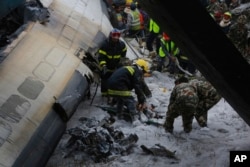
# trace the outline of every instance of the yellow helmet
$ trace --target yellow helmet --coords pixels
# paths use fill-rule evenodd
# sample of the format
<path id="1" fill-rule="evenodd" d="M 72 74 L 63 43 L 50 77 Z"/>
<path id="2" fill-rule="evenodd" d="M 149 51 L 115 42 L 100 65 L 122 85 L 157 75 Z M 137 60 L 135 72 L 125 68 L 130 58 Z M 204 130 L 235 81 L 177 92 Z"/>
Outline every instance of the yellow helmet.
<path id="1" fill-rule="evenodd" d="M 129 6 L 133 1 L 134 0 L 126 0 L 126 5 Z"/>
<path id="2" fill-rule="evenodd" d="M 145 72 L 149 72 L 149 66 L 147 61 L 146 63 L 146 61 L 142 59 L 138 59 L 135 63 L 142 68 Z"/>
<path id="3" fill-rule="evenodd" d="M 232 16 L 233 15 L 229 12 L 225 12 L 224 15 L 225 16 L 227 16 L 231 18 Z"/>

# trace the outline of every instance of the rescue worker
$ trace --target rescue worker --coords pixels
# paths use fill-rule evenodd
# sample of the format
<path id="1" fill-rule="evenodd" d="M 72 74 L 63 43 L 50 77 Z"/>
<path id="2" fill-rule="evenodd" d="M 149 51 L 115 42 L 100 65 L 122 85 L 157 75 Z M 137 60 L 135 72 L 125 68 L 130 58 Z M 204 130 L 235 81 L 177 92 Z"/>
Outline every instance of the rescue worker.
<path id="1" fill-rule="evenodd" d="M 160 38 L 158 37 L 160 33 L 160 28 L 158 24 L 151 18 L 150 17 L 149 24 L 149 34 L 146 41 L 146 46 L 149 52 L 149 56 L 152 57 L 156 57 L 154 56 L 158 53 L 160 46 Z M 154 51 L 153 45 L 155 40 L 156 42 L 156 47 Z"/>
<path id="2" fill-rule="evenodd" d="M 161 45 L 159 49 L 158 58 L 158 62 L 157 60 L 158 64 L 157 67 L 157 71 L 161 72 L 164 65 L 167 60 L 166 59 L 166 58 L 170 58 L 170 55 L 167 48 L 169 46 L 165 45 L 168 43 L 166 42 L 170 40 L 170 38 L 167 34 L 163 32 L 163 35 L 161 39 L 160 38 L 160 43 Z"/>
<path id="3" fill-rule="evenodd" d="M 124 30 L 126 27 L 126 20 L 125 22 L 126 18 L 125 20 L 124 17 L 122 6 L 118 6 L 120 5 L 116 3 L 113 3 L 112 8 L 113 9 L 111 14 L 111 18 L 110 19 L 113 26 L 114 27 L 120 30 Z"/>
<path id="4" fill-rule="evenodd" d="M 108 91 L 107 84 L 107 80 L 118 67 L 122 66 L 121 61 L 126 58 L 127 47 L 126 46 L 124 42 L 119 39 L 121 35 L 120 31 L 117 29 L 112 29 L 110 33 L 108 39 L 106 39 L 100 48 L 98 52 L 99 53 L 98 57 L 100 68 L 102 69 L 101 74 L 101 90 L 102 96 L 107 96 L 107 89 Z M 110 99 L 108 97 L 108 103 L 110 103 Z"/>
<path id="5" fill-rule="evenodd" d="M 145 107 L 146 103 L 146 98 L 143 89 L 142 85 L 144 84 L 143 73 L 147 72 L 149 69 L 148 64 L 145 60 L 141 59 L 138 59 L 137 61 L 130 66 L 124 66 L 116 70 L 109 79 L 108 82 L 109 87 L 108 92 L 109 95 L 116 98 L 117 102 L 117 108 L 118 118 L 123 116 L 124 115 L 128 115 L 132 118 L 132 122 L 136 121 L 140 118 L 140 114 L 139 111 L 140 111 Z M 137 108 L 139 110 L 136 110 L 136 105 L 132 92 L 133 88 L 134 89 L 137 96 L 138 103 Z M 123 109 L 124 105 L 127 109 L 126 111 L 129 113 L 124 113 Z"/>
<path id="6" fill-rule="evenodd" d="M 149 16 L 147 12 L 143 9 L 139 3 L 137 1 L 137 8 L 139 11 L 141 15 L 140 19 L 141 21 L 141 28 L 142 32 L 142 36 L 144 39 L 147 33 L 146 29 L 148 29 L 145 27 L 148 27 L 149 20 Z"/>
<path id="7" fill-rule="evenodd" d="M 192 79 L 188 82 L 193 86 L 194 86 L 197 91 L 197 94 L 199 98 L 198 106 L 197 106 L 195 114 L 195 117 L 198 123 L 201 127 L 206 127 L 207 125 L 207 120 L 208 110 L 212 108 L 216 103 L 218 103 L 221 98 L 217 91 L 209 82 L 204 79 Z"/>
<path id="8" fill-rule="evenodd" d="M 230 12 L 225 12 L 223 15 L 223 17 L 219 24 L 219 25 L 225 34 L 228 34 L 231 24 L 231 18 L 232 16 Z"/>
<path id="9" fill-rule="evenodd" d="M 229 5 L 227 6 L 229 6 L 229 10 L 232 10 L 240 6 L 240 1 L 238 0 L 231 0 Z"/>
<path id="10" fill-rule="evenodd" d="M 214 17 L 216 22 L 219 23 L 221 21 L 223 13 L 224 13 L 224 9 L 221 8 L 220 3 L 218 0 L 209 0 L 208 3 L 207 7 L 206 8 L 209 14 L 210 12 Z"/>
<path id="11" fill-rule="evenodd" d="M 168 68 L 168 72 L 169 70 L 170 74 L 174 74 L 176 72 L 177 68 L 175 63 L 176 57 L 179 53 L 179 49 L 176 45 L 164 31 L 161 40 L 161 44 L 159 49 L 159 53 L 158 54 L 160 59 L 159 64 L 159 69 L 157 70 L 161 71 L 163 61 L 167 55 L 169 61 Z"/>
<path id="12" fill-rule="evenodd" d="M 172 92 L 171 91 L 170 99 L 168 107 L 168 110 L 166 114 L 166 119 L 164 125 L 166 132 L 172 133 L 174 128 L 174 119 L 181 115 L 182 117 L 183 127 L 185 132 L 187 133 L 191 132 L 192 128 L 192 124 L 194 115 L 196 111 L 196 108 L 198 104 L 198 96 L 195 87 L 188 83 L 188 79 L 185 77 L 179 77 L 175 82 L 175 86 Z"/>
<path id="13" fill-rule="evenodd" d="M 141 36 L 141 22 L 140 17 L 141 19 L 141 14 L 139 10 L 137 9 L 136 4 L 132 2 L 130 6 L 130 10 L 127 14 L 127 22 L 126 29 L 128 33 L 127 36 L 132 37 L 137 36 L 135 35 L 140 36 Z"/>
<path id="14" fill-rule="evenodd" d="M 220 3 L 218 0 L 209 0 L 208 3 L 207 7 L 206 8 L 208 12 L 213 14 L 219 11 L 220 12 L 221 12 L 221 8 Z"/>
<path id="15" fill-rule="evenodd" d="M 247 23 L 247 19 L 246 15 L 243 14 L 238 17 L 236 22 L 232 25 L 231 25 L 229 30 L 228 35 L 229 38 L 236 47 L 240 52 L 245 59 L 249 61 L 250 57 L 249 56 L 248 36 L 248 29 L 246 23 Z"/>

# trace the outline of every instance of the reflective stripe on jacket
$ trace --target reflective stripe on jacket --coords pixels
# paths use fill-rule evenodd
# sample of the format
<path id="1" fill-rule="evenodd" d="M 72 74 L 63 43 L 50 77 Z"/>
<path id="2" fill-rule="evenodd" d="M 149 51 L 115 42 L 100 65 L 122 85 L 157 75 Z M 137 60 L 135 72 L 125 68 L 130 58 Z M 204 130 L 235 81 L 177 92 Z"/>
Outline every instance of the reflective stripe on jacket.
<path id="1" fill-rule="evenodd" d="M 132 96 L 132 91 L 134 88 L 138 99 L 138 102 L 142 103 L 146 101 L 145 96 L 142 87 L 143 75 L 142 71 L 139 70 L 138 67 L 134 66 L 123 66 L 116 70 L 108 80 L 108 86 L 109 86 L 108 90 L 108 94 L 112 96 L 119 96 L 121 97 Z"/>
<path id="2" fill-rule="evenodd" d="M 122 57 L 126 57 L 127 48 L 124 42 L 120 40 L 115 44 L 113 44 L 110 40 L 106 40 L 101 47 L 98 52 L 99 54 L 98 59 L 100 67 L 101 66 L 103 66 L 105 64 L 109 70 L 113 70 L 117 68 L 119 66 L 120 60 Z"/>
<path id="3" fill-rule="evenodd" d="M 131 22 L 129 26 L 130 26 L 129 29 L 132 30 L 140 30 L 141 28 L 140 16 L 140 12 L 136 9 L 136 10 L 133 11 L 132 9 L 129 14 L 130 14 L 132 18 Z"/>

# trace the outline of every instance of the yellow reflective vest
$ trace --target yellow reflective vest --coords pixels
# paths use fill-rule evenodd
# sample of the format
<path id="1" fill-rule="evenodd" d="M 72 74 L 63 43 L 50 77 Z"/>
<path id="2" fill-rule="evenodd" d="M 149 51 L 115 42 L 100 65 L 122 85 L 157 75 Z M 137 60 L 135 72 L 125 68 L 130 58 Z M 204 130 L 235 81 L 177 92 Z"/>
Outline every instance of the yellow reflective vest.
<path id="1" fill-rule="evenodd" d="M 161 39 L 161 43 L 162 43 L 160 48 L 159 49 L 159 56 L 162 57 L 168 56 L 166 52 L 166 51 L 172 56 L 176 56 L 179 52 L 179 49 L 176 45 L 172 40 L 166 41 L 162 38 Z M 165 51 L 163 50 L 167 50 Z"/>
<path id="2" fill-rule="evenodd" d="M 154 19 L 150 19 L 149 26 L 149 32 L 159 33 L 160 32 L 160 28 L 157 23 L 152 20 Z"/>

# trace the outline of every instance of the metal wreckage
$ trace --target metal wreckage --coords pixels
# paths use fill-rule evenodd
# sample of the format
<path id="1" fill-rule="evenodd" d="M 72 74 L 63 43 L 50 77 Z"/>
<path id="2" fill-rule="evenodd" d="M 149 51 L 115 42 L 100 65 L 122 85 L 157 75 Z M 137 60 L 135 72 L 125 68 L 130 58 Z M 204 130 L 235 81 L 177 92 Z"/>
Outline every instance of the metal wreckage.
<path id="1" fill-rule="evenodd" d="M 136 144 L 139 138 L 136 134 L 130 134 L 126 136 L 122 131 L 115 128 L 111 126 L 116 120 L 112 117 L 106 117 L 100 121 L 96 120 L 95 117 L 92 118 L 82 117 L 78 120 L 81 124 L 80 126 L 66 130 L 66 134 L 70 136 L 66 143 L 63 147 L 63 158 L 68 158 L 71 154 L 80 153 L 83 159 L 88 162 L 92 161 L 96 163 L 106 163 L 116 159 L 118 157 L 127 155 L 133 152 L 133 148 L 137 146 Z M 175 159 L 176 160 L 180 160 L 175 156 L 175 152 L 169 150 L 160 144 L 156 144 L 157 147 L 153 147 L 149 148 L 144 145 L 140 146 L 143 151 L 147 154 L 158 156 L 162 156 Z"/>
<path id="2" fill-rule="evenodd" d="M 79 120 L 81 124 L 79 127 L 71 128 L 65 132 L 71 136 L 67 142 L 64 147 L 64 153 L 63 157 L 65 158 L 69 156 L 74 151 L 79 151 L 83 152 L 86 156 L 86 158 L 91 158 L 88 160 L 92 160 L 97 163 L 102 162 L 108 162 L 112 160 L 115 156 L 120 155 L 126 155 L 130 153 L 132 149 L 135 145 L 139 138 L 136 134 L 131 134 L 127 136 L 124 135 L 123 132 L 115 129 L 111 126 L 115 121 L 112 117 L 108 118 L 107 117 L 99 121 L 94 118 L 81 117 Z"/>
<path id="3" fill-rule="evenodd" d="M 78 118 L 81 125 L 67 130 L 66 133 L 70 136 L 66 143 L 63 147 L 63 158 L 66 158 L 77 152 L 81 152 L 81 154 L 85 159 L 87 161 L 92 161 L 96 163 L 104 163 L 109 162 L 113 160 L 118 156 L 124 156 L 129 154 L 133 152 L 133 148 L 137 146 L 136 144 L 139 138 L 136 134 L 130 134 L 126 136 L 124 134 L 121 130 L 115 129 L 111 126 L 115 121 L 115 117 L 117 116 L 117 112 L 116 107 L 111 106 L 93 105 L 99 108 L 108 113 L 111 117 L 106 117 L 99 121 L 95 117 L 91 118 L 84 117 Z M 155 110 L 156 106 L 152 104 L 148 108 L 144 108 L 140 118 L 140 121 L 145 124 L 159 127 L 164 125 L 158 122 L 155 122 L 152 118 L 161 119 L 164 117 Z M 141 150 L 147 154 L 157 156 L 163 156 L 177 160 L 179 159 L 175 155 L 175 153 L 160 145 L 161 144 L 156 144 L 156 147 L 149 148 L 144 145 L 140 145 Z M 87 55 L 83 60 L 85 64 L 89 65 L 90 69 L 98 74 L 100 71 L 99 67 L 94 56 L 89 53 Z M 126 110 L 126 108 L 123 108 L 123 119 L 128 122 L 132 122 L 132 119 Z M 90 104 L 91 106 L 95 96 L 96 92 L 95 92 Z"/>

